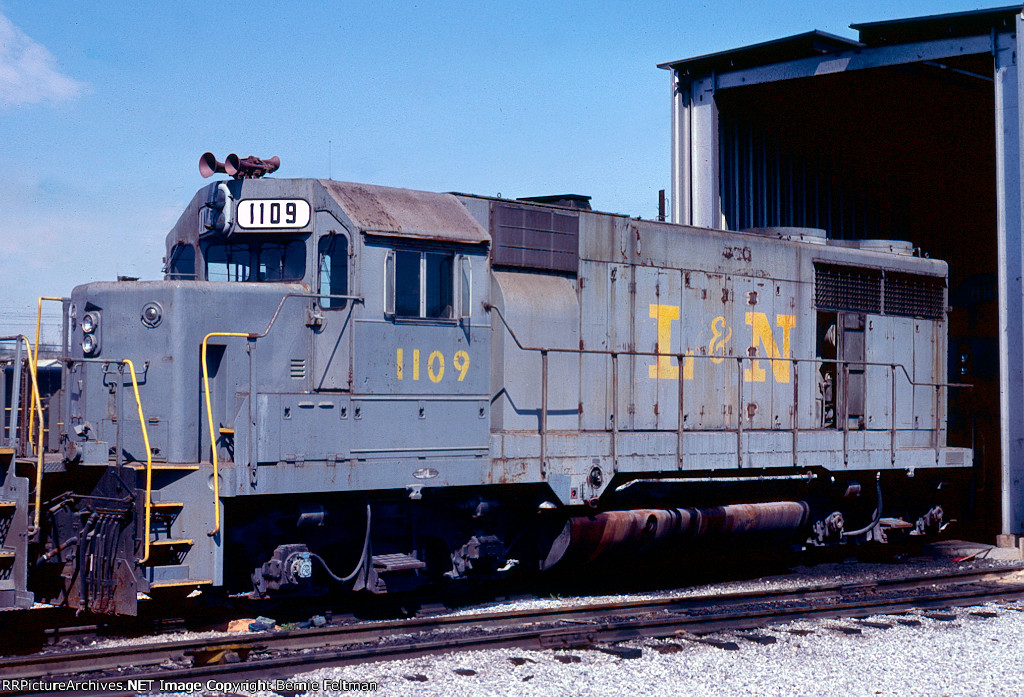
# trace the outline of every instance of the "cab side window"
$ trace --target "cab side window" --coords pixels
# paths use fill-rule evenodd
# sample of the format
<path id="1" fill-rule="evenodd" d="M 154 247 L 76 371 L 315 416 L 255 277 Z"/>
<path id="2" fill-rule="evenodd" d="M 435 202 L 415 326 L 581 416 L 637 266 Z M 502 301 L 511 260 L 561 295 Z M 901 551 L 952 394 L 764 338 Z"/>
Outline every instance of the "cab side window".
<path id="1" fill-rule="evenodd" d="M 342 234 L 330 234 L 321 238 L 318 245 L 318 266 L 319 292 L 322 296 L 326 295 L 335 296 L 348 294 L 348 239 Z M 332 297 L 321 297 L 319 301 L 322 309 L 345 309 L 349 303 L 347 299 Z"/>
<path id="2" fill-rule="evenodd" d="M 421 274 L 420 253 L 407 251 L 396 251 L 395 256 L 395 301 L 394 314 L 399 317 L 420 317 L 420 300 L 421 296 L 420 289 Z"/>
<path id="3" fill-rule="evenodd" d="M 195 267 L 196 254 L 195 249 L 192 245 L 183 243 L 177 243 L 172 250 L 166 272 L 168 280 L 194 280 L 196 276 Z"/>
<path id="4" fill-rule="evenodd" d="M 405 250 L 389 250 L 386 263 L 386 285 L 385 302 L 386 314 L 399 318 L 454 319 L 456 315 L 455 290 L 455 254 L 442 252 L 421 252 Z"/>

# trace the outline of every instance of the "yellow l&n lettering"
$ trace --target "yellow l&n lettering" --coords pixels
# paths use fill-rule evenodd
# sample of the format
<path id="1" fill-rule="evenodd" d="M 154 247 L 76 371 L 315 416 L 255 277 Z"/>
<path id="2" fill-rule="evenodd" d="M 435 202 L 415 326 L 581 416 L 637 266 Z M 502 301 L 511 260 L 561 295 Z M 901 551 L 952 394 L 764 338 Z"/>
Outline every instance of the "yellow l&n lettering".
<path id="1" fill-rule="evenodd" d="M 658 356 L 655 364 L 648 366 L 649 379 L 660 379 L 677 380 L 679 376 L 679 368 L 674 364 L 670 353 L 672 344 L 672 321 L 680 318 L 680 307 L 671 305 L 649 304 L 649 316 L 657 320 L 657 335 L 656 352 Z M 687 380 L 693 380 L 693 358 L 690 356 L 685 359 L 683 367 L 683 378 Z"/>
<path id="2" fill-rule="evenodd" d="M 776 315 L 776 325 L 782 329 L 782 350 L 780 351 L 765 313 L 753 312 L 746 312 L 745 317 L 745 323 L 752 327 L 752 348 L 756 349 L 759 344 L 763 345 L 768 359 L 789 359 L 791 355 L 791 330 L 796 324 L 796 317 L 792 315 Z M 774 378 L 777 383 L 788 383 L 790 379 L 790 360 L 770 360 Z M 766 378 L 766 372 L 760 365 L 758 360 L 751 360 L 751 367 L 744 369 L 744 381 L 749 382 L 764 382 Z"/>

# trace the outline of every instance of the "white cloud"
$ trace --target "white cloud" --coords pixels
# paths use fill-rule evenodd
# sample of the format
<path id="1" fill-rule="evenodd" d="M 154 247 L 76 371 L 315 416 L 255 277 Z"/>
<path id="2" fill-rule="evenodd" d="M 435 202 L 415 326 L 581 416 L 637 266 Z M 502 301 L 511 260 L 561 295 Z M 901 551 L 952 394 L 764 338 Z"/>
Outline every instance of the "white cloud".
<path id="1" fill-rule="evenodd" d="M 0 108 L 16 107 L 47 102 L 58 102 L 76 98 L 84 91 L 86 85 L 59 72 L 55 58 L 46 47 L 34 41 L 5 16 L 0 13 Z"/>

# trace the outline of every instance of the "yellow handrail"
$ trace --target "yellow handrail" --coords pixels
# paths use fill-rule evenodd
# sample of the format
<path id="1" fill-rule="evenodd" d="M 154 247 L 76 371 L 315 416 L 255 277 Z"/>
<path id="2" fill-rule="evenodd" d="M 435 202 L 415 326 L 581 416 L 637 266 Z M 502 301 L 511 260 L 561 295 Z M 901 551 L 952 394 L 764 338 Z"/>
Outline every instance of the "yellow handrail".
<path id="1" fill-rule="evenodd" d="M 38 355 L 40 342 L 42 301 L 52 301 L 63 302 L 63 298 L 57 297 L 52 297 L 42 296 L 38 298 L 37 309 L 37 315 L 35 345 L 35 352 L 31 360 L 37 372 L 38 366 Z M 35 412 L 29 408 L 29 423 L 28 430 L 30 445 L 34 446 L 34 418 Z M 40 442 L 42 441 L 43 429 L 42 416 L 40 413 Z M 30 401 L 34 400 L 36 387 L 33 385 L 33 395 L 30 399 Z"/>
<path id="2" fill-rule="evenodd" d="M 219 484 L 217 450 L 217 442 L 213 424 L 211 403 L 209 391 L 209 374 L 207 360 L 207 340 L 213 337 L 234 337 L 249 338 L 250 334 L 234 332 L 211 332 L 204 337 L 202 344 L 201 358 L 203 374 L 205 402 L 210 435 L 212 456 L 215 524 L 214 529 L 206 533 L 211 537 L 219 533 L 220 523 L 219 500 Z"/>
<path id="3" fill-rule="evenodd" d="M 42 501 L 41 490 L 43 478 L 43 445 L 41 437 L 37 449 L 38 455 L 36 483 L 34 525 L 28 534 L 33 535 L 41 528 L 41 505 Z M 20 334 L 19 338 L 25 343 L 27 350 L 28 362 L 32 384 L 33 399 L 41 424 L 43 419 L 40 394 L 38 388 L 36 367 L 31 359 L 32 353 L 32 346 L 27 337 Z M 29 408 L 30 415 L 36 413 Z"/>
<path id="4" fill-rule="evenodd" d="M 151 509 L 152 505 L 151 499 L 152 483 L 152 456 L 149 439 L 142 407 L 134 365 L 130 359 L 124 359 L 123 363 L 129 367 L 142 432 L 147 459 L 146 480 L 144 555 L 139 563 L 148 562 L 150 543 Z"/>

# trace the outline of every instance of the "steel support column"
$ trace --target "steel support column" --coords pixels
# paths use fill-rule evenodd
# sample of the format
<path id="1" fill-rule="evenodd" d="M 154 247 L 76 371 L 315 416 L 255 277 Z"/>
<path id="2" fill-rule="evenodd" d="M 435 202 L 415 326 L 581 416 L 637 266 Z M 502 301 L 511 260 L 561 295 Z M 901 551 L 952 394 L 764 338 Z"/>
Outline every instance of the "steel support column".
<path id="1" fill-rule="evenodd" d="M 673 222 L 709 228 L 721 228 L 724 224 L 721 213 L 718 118 L 718 110 L 715 100 L 715 76 L 691 80 L 679 77 L 678 72 L 672 71 L 673 101 L 672 162 Z"/>
<path id="2" fill-rule="evenodd" d="M 690 169 L 689 160 L 691 147 L 690 142 L 690 80 L 681 80 L 677 71 L 673 70 L 671 74 L 672 100 L 671 163 L 671 207 L 670 220 L 675 223 L 685 223 L 690 220 L 691 212 L 690 189 Z"/>
<path id="3" fill-rule="evenodd" d="M 1023 220 L 1021 186 L 1024 174 L 1021 146 L 1022 139 L 1020 98 L 1024 95 L 1023 74 L 1018 70 L 1017 57 L 1024 48 L 1022 16 L 1017 15 L 1016 35 L 1000 34 L 995 36 L 994 54 L 995 68 L 995 108 L 998 266 L 1001 442 L 1002 472 L 1002 535 L 1024 535 L 1024 340 L 1022 302 L 1024 287 L 1022 283 L 1022 224 Z"/>

